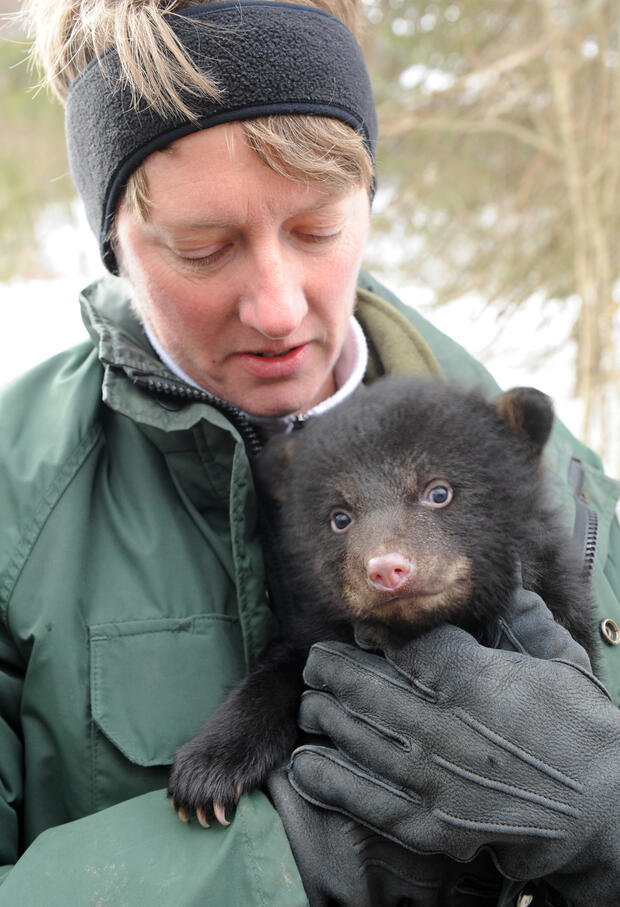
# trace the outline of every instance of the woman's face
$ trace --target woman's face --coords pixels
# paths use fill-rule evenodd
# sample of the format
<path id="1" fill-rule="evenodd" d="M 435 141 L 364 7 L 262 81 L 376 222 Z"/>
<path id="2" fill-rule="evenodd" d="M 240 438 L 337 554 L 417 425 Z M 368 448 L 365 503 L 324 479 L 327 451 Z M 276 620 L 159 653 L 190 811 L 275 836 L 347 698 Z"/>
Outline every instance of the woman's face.
<path id="1" fill-rule="evenodd" d="M 356 282 L 369 222 L 369 200 L 364 188 L 341 193 L 293 182 L 269 169 L 246 144 L 238 124 L 209 128 L 176 141 L 170 153 L 154 153 L 144 163 L 151 206 L 148 222 L 142 222 L 122 204 L 117 217 L 118 251 L 122 272 L 133 287 L 135 307 L 166 352 L 195 382 L 254 415 L 274 415 L 304 411 L 334 392 L 332 370 L 341 350 L 355 301 Z"/>

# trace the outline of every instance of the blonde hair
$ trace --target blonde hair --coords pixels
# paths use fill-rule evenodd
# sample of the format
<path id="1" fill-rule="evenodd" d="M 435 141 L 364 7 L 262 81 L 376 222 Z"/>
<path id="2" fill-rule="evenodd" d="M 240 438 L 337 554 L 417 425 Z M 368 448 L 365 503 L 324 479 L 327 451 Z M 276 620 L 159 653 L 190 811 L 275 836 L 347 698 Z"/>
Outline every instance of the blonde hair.
<path id="1" fill-rule="evenodd" d="M 118 55 L 123 80 L 130 89 L 135 102 L 145 101 L 162 115 L 180 115 L 193 120 L 194 114 L 183 98 L 206 96 L 215 100 L 221 95 L 217 83 L 198 70 L 186 53 L 168 22 L 170 16 L 185 8 L 200 5 L 201 0 L 25 0 L 24 9 L 33 38 L 33 55 L 43 70 L 46 82 L 64 103 L 73 78 L 81 73 L 92 59 L 101 57 L 113 45 Z M 265 117 L 240 122 L 248 144 L 270 168 L 295 181 L 321 184 L 339 189 L 362 185 L 370 189 L 373 179 L 373 166 L 361 135 L 345 124 L 333 118 L 294 114 Z M 318 7 L 340 19 L 358 37 L 361 30 L 361 0 L 294 0 L 301 5 Z M 141 165 L 130 175 L 122 201 L 143 220 L 149 216 L 148 185 Z"/>

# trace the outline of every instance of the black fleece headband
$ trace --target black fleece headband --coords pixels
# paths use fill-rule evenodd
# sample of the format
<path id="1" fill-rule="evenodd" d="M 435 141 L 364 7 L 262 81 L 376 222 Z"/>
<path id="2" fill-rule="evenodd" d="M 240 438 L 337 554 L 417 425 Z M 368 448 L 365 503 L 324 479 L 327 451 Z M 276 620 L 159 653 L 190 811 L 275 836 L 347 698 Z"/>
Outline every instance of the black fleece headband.
<path id="1" fill-rule="evenodd" d="M 184 9 L 168 17 L 169 24 L 196 65 L 223 90 L 222 102 L 188 96 L 185 103 L 197 114 L 195 121 L 178 116 L 161 117 L 144 103 L 134 108 L 130 91 L 120 76 L 120 66 L 115 48 L 108 50 L 101 60 L 93 60 L 71 85 L 66 108 L 66 130 L 71 174 L 86 207 L 88 221 L 98 239 L 103 262 L 112 273 L 118 272 L 114 254 L 106 240 L 119 200 L 130 174 L 153 152 L 190 133 L 223 123 L 273 114 L 311 114 L 338 118 L 362 134 L 374 164 L 377 133 L 377 120 L 369 77 L 357 40 L 341 21 L 317 8 L 273 0 L 227 0 Z"/>

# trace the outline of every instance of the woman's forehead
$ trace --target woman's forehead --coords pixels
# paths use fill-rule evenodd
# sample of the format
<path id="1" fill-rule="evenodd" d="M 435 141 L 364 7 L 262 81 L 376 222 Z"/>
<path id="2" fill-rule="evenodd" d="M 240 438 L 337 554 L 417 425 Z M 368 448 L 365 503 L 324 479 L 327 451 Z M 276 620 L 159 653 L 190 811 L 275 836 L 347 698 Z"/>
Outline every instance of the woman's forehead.
<path id="1" fill-rule="evenodd" d="M 269 168 L 249 146 L 239 124 L 226 124 L 203 130 L 177 140 L 162 152 L 155 152 L 147 158 L 143 166 L 148 185 L 150 204 L 150 219 L 163 225 L 179 227 L 201 224 L 219 226 L 263 211 L 267 214 L 343 212 L 359 193 L 367 197 L 364 188 L 342 190 L 297 181 L 286 177 Z"/>

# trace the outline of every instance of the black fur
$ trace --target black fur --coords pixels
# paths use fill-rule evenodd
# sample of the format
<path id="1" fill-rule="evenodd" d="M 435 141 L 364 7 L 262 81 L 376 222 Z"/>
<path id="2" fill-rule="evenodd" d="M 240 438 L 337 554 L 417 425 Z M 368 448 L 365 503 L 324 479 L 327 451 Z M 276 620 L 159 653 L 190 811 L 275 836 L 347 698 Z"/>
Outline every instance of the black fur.
<path id="1" fill-rule="evenodd" d="M 280 614 L 282 633 L 258 665 L 237 687 L 213 715 L 204 731 L 177 752 L 168 789 L 177 807 L 211 814 L 214 802 L 233 812 L 238 791 L 259 787 L 272 769 L 286 761 L 297 737 L 296 715 L 302 688 L 302 670 L 311 643 L 323 638 L 351 640 L 353 624 L 384 625 L 409 639 L 444 621 L 459 624 L 484 642 L 491 638 L 494 623 L 507 609 L 521 569 L 524 587 L 538 591 L 556 617 L 589 651 L 593 650 L 593 616 L 584 568 L 549 503 L 541 454 L 553 424 L 551 400 L 535 389 L 517 388 L 488 403 L 481 394 L 429 379 L 386 378 L 358 391 L 352 398 L 292 435 L 271 441 L 259 459 L 258 480 L 272 520 L 295 605 L 292 612 Z M 395 595 L 381 587 L 369 564 L 384 564 L 388 558 L 406 564 L 407 579 Z"/>

